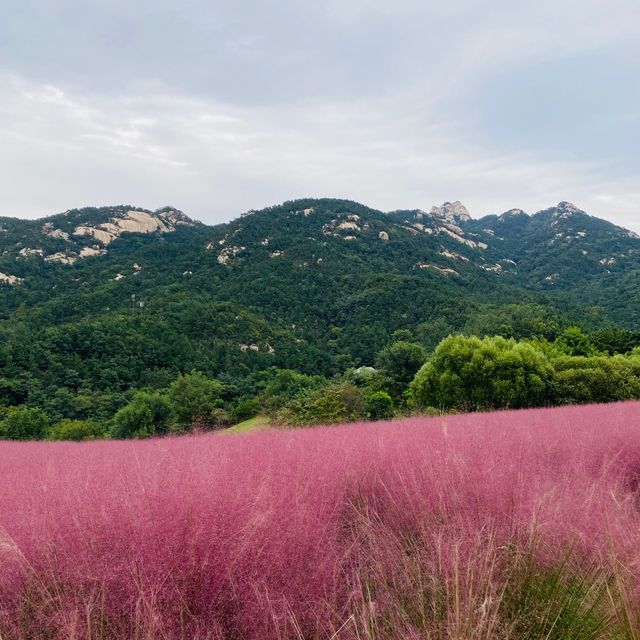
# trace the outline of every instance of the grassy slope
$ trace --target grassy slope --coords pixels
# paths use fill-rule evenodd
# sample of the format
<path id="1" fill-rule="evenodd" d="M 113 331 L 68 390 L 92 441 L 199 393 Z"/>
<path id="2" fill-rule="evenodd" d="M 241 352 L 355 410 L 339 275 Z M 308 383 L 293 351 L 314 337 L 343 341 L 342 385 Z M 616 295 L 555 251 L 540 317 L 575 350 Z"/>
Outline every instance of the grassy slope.
<path id="1" fill-rule="evenodd" d="M 268 417 L 259 415 L 239 423 L 221 432 L 226 434 L 243 433 L 248 433 L 266 430 L 270 427 L 270 421 Z"/>

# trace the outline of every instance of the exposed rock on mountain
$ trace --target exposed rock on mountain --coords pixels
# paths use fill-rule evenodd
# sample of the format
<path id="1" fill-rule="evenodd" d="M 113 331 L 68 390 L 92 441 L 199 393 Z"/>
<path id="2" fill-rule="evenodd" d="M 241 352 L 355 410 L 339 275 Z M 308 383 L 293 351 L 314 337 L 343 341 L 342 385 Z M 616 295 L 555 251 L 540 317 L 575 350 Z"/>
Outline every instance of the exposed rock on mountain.
<path id="1" fill-rule="evenodd" d="M 466 222 L 472 219 L 465 206 L 459 201 L 452 202 L 445 202 L 441 207 L 434 206 L 430 211 L 430 215 L 444 220 L 449 223 L 453 223 Z"/>
<path id="2" fill-rule="evenodd" d="M 96 226 L 82 225 L 77 226 L 73 233 L 77 236 L 91 236 L 106 246 L 126 232 L 131 233 L 168 233 L 174 231 L 177 225 L 191 226 L 193 224 L 187 216 L 181 212 L 173 209 L 164 209 L 153 213 L 140 210 L 130 210 L 121 215 L 113 217 L 109 222 L 100 223 Z"/>

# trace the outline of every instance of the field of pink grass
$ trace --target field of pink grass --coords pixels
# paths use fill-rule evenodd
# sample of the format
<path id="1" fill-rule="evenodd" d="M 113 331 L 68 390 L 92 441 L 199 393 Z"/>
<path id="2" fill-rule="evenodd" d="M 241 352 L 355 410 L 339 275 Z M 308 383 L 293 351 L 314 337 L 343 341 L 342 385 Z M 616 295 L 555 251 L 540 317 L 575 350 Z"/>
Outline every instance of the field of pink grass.
<path id="1" fill-rule="evenodd" d="M 0 443 L 0 638 L 23 638 L 258 639 L 311 638 L 622 638 L 635 639 L 640 581 L 640 402 L 607 405 L 429 418 L 228 436 L 208 435 L 140 441 L 109 441 L 82 443 Z"/>

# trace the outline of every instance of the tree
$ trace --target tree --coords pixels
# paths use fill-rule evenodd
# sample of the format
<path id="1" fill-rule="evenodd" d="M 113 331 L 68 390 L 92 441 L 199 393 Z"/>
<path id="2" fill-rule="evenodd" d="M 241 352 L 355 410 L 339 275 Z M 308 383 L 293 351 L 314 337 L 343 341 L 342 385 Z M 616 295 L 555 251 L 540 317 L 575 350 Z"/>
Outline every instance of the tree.
<path id="1" fill-rule="evenodd" d="M 427 355 L 426 351 L 421 345 L 403 341 L 398 341 L 389 345 L 378 354 L 376 366 L 384 372 L 389 379 L 391 390 L 399 397 L 413 379 L 416 373 L 425 362 Z"/>
<path id="2" fill-rule="evenodd" d="M 137 438 L 166 433 L 170 429 L 174 414 L 172 404 L 166 396 L 158 392 L 137 392 L 133 397 L 130 403 L 118 411 L 113 418 L 112 436 L 116 438 Z"/>
<path id="3" fill-rule="evenodd" d="M 607 402 L 631 399 L 640 397 L 640 358 L 619 356 L 603 357 L 564 356 L 554 360 L 555 374 L 554 380 L 555 394 L 555 402 L 563 404 Z"/>
<path id="4" fill-rule="evenodd" d="M 537 304 L 525 303 L 520 303 L 494 307 L 486 305 L 467 322 L 464 328 L 466 334 L 481 336 L 499 336 L 518 339 L 529 338 L 541 338 L 554 339 L 560 331 L 559 314 L 557 310 L 550 307 Z"/>
<path id="5" fill-rule="evenodd" d="M 272 414 L 284 406 L 295 397 L 303 391 L 307 389 L 317 388 L 324 380 L 322 377 L 305 375 L 293 370 L 287 369 L 276 369 L 272 378 L 267 384 L 260 397 L 261 402 L 267 412 Z"/>
<path id="6" fill-rule="evenodd" d="M 153 416 L 150 408 L 143 403 L 133 401 L 121 409 L 116 413 L 113 419 L 112 437 L 117 438 L 140 438 L 150 436 L 153 432 Z"/>
<path id="7" fill-rule="evenodd" d="M 607 353 L 611 355 L 628 353 L 640 345 L 640 331 L 632 331 L 616 327 L 606 327 L 590 333 L 589 338 L 594 347 L 598 350 Z"/>
<path id="8" fill-rule="evenodd" d="M 393 400 L 389 394 L 383 391 L 378 391 L 370 395 L 367 400 L 365 414 L 367 419 L 374 420 L 391 419 L 394 414 L 394 404 Z"/>
<path id="9" fill-rule="evenodd" d="M 509 407 L 514 408 L 538 406 L 548 402 L 553 369 L 545 355 L 530 345 L 498 337 L 482 339 L 457 335 L 449 337 L 442 341 L 426 364 L 418 371 L 411 385 L 411 396 L 417 406 L 426 407 L 430 406 L 461 410 L 476 410 Z"/>
<path id="10" fill-rule="evenodd" d="M 565 353 L 572 356 L 583 356 L 588 357 L 597 355 L 598 351 L 591 342 L 589 336 L 578 327 L 575 326 L 566 328 L 555 341 L 557 346 Z"/>
<path id="11" fill-rule="evenodd" d="M 137 392 L 134 396 L 132 402 L 143 405 L 149 408 L 152 417 L 153 433 L 160 434 L 168 432 L 174 419 L 174 410 L 171 402 L 166 395 L 159 392 Z"/>
<path id="12" fill-rule="evenodd" d="M 222 404 L 221 398 L 223 387 L 219 382 L 206 378 L 201 372 L 193 371 L 188 374 L 181 374 L 172 382 L 168 389 L 168 396 L 172 404 L 178 425 L 183 427 L 187 427 L 196 421 L 200 423 L 208 423 L 209 416 L 214 409 L 219 408 Z"/>
<path id="13" fill-rule="evenodd" d="M 0 425 L 0 437 L 7 439 L 18 440 L 31 440 L 40 439 L 44 436 L 49 425 L 49 420 L 47 415 L 41 410 L 36 408 L 16 407 L 10 407 Z"/>

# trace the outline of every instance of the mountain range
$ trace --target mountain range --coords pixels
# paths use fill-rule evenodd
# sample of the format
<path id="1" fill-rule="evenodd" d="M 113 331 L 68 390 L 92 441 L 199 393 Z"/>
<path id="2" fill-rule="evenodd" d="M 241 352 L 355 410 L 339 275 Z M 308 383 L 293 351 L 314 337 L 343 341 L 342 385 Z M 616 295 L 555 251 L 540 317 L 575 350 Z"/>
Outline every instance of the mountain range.
<path id="1" fill-rule="evenodd" d="M 125 389 L 141 385 L 158 385 L 175 372 L 196 368 L 212 376 L 231 376 L 235 380 L 272 366 L 330 375 L 351 366 L 369 365 L 394 335 L 432 346 L 450 332 L 550 335 L 571 323 L 589 329 L 612 325 L 632 329 L 640 322 L 640 239 L 635 233 L 589 215 L 567 201 L 531 215 L 516 209 L 474 220 L 459 201 L 426 210 L 379 211 L 355 202 L 336 199 L 303 199 L 249 212 L 228 223 L 208 227 L 171 206 L 153 211 L 133 206 L 76 209 L 37 220 L 0 218 L 0 370 L 13 403 L 27 392 L 48 394 L 52 388 L 68 387 L 77 390 Z"/>

